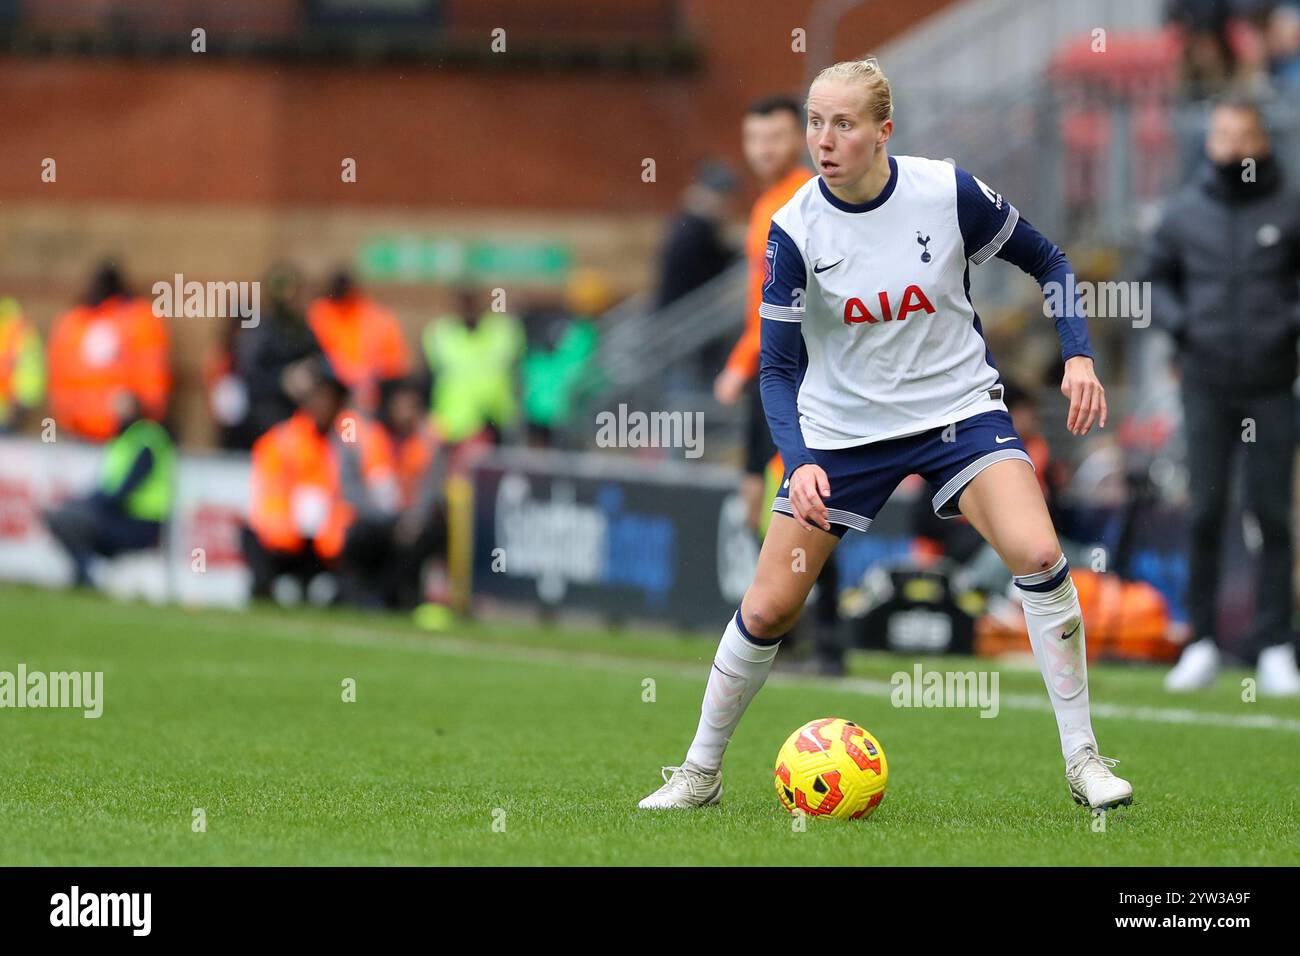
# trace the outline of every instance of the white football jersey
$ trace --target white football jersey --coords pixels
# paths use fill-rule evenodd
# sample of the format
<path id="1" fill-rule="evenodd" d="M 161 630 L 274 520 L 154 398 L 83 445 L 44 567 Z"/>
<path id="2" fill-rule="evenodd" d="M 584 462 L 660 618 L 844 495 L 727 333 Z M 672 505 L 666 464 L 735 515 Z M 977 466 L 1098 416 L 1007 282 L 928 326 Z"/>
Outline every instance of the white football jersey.
<path id="1" fill-rule="evenodd" d="M 761 317 L 800 325 L 805 350 L 797 392 L 798 419 L 806 446 L 815 449 L 834 449 L 916 434 L 990 410 L 1006 410 L 998 375 L 969 296 L 968 264 L 981 264 L 994 255 L 1015 229 L 1019 214 L 1009 202 L 974 177 L 944 161 L 899 155 L 890 158 L 891 178 L 881 194 L 868 204 L 847 204 L 830 193 L 819 175 L 808 181 L 771 219 Z"/>

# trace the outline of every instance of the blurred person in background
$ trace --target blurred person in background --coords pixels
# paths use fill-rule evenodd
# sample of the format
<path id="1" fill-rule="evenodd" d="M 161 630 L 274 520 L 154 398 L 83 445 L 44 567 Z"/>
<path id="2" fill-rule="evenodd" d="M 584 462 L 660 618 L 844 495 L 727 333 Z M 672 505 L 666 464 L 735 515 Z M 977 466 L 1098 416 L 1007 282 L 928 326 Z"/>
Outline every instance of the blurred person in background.
<path id="1" fill-rule="evenodd" d="M 1269 27 L 1272 14 L 1276 6 L 1276 0 L 1234 0 L 1232 18 L 1229 29 L 1229 39 L 1237 60 L 1236 70 L 1229 89 L 1240 94 L 1266 96 L 1271 90 L 1271 58 L 1269 48 Z"/>
<path id="2" fill-rule="evenodd" d="M 712 160 L 701 163 L 685 192 L 681 209 L 670 227 L 660 255 L 660 267 L 655 309 L 662 309 L 703 285 L 721 273 L 735 257 L 736 251 L 726 237 L 724 229 L 736 183 L 735 173 L 724 163 Z"/>
<path id="3" fill-rule="evenodd" d="M 1195 636 L 1165 680 L 1168 690 L 1187 691 L 1211 686 L 1220 667 L 1216 601 L 1230 478 L 1239 451 L 1243 455 L 1247 506 L 1256 517 L 1262 537 L 1255 617 L 1244 655 L 1257 658 L 1260 694 L 1300 695 L 1300 681 L 1291 631 L 1293 552 L 1290 528 L 1296 431 L 1294 392 L 1300 321 L 1300 196 L 1285 183 L 1261 114 L 1251 101 L 1235 97 L 1222 100 L 1211 112 L 1205 150 L 1208 160 L 1197 179 L 1172 198 L 1150 242 L 1142 275 L 1152 283 L 1152 321 L 1172 335 L 1181 382 L 1191 498 L 1188 605 Z"/>
<path id="4" fill-rule="evenodd" d="M 763 492 L 763 475 L 776 450 L 766 423 L 757 386 L 761 322 L 758 311 L 767 270 L 768 231 L 773 213 L 787 202 L 813 174 L 802 162 L 804 146 L 802 108 L 794 98 L 774 95 L 753 103 L 742 120 L 742 144 L 747 164 L 763 188 L 750 213 L 745 248 L 749 270 L 744 333 L 733 348 L 725 367 L 714 382 L 714 395 L 721 404 L 733 405 L 745 398 L 747 405 L 745 479 L 742 488 L 751 527 L 758 528 Z"/>
<path id="5" fill-rule="evenodd" d="M 373 415 L 381 405 L 385 385 L 409 375 L 412 369 L 411 354 L 401 329 L 393 313 L 359 291 L 350 272 L 341 268 L 330 280 L 326 295 L 312 302 L 308 310 L 308 324 L 339 379 L 351 390 L 356 408 Z"/>
<path id="6" fill-rule="evenodd" d="M 458 310 L 435 319 L 423 330 L 422 343 L 431 378 L 431 413 L 434 426 L 450 446 L 485 447 L 500 444 L 504 435 L 518 424 L 519 413 L 516 374 L 526 341 L 522 324 L 513 314 L 483 308 L 478 290 L 464 286 L 457 291 Z"/>
<path id="7" fill-rule="evenodd" d="M 57 426 L 73 435 L 94 441 L 104 441 L 116 434 L 117 424 L 112 402 L 119 391 L 126 390 L 135 395 L 144 416 L 159 421 L 165 416 L 171 383 L 167 328 L 148 300 L 132 298 L 117 266 L 109 261 L 98 268 L 81 304 L 59 317 L 54 324 L 48 350 L 50 407 Z"/>
<path id="8" fill-rule="evenodd" d="M 445 480 L 446 462 L 440 438 L 430 424 L 426 406 L 427 388 L 421 380 L 409 378 L 396 383 L 389 391 L 381 420 L 392 444 L 397 490 L 397 511 L 390 519 L 377 522 L 368 542 L 369 556 L 376 569 L 383 600 L 390 607 L 405 610 L 414 609 L 421 601 L 424 595 L 422 572 L 426 559 L 446 552 Z"/>
<path id="9" fill-rule="evenodd" d="M 1232 0 L 1168 0 L 1165 10 L 1165 19 L 1177 28 L 1182 46 L 1181 82 L 1183 94 L 1190 99 L 1201 99 L 1221 93 L 1230 83 L 1237 68 L 1237 59 L 1229 38 L 1229 23 L 1233 14 Z"/>
<path id="10" fill-rule="evenodd" d="M 1274 88 L 1280 93 L 1287 96 L 1300 95 L 1300 8 L 1290 3 L 1283 3 L 1274 8 L 1268 19 L 1266 37 L 1270 76 Z"/>
<path id="11" fill-rule="evenodd" d="M 114 418 L 116 435 L 105 444 L 98 488 L 88 497 L 71 500 L 45 512 L 43 517 L 50 532 L 65 550 L 73 562 L 75 586 L 91 584 L 91 561 L 97 556 L 112 557 L 125 552 L 156 548 L 160 543 L 163 524 L 171 514 L 175 475 L 175 449 L 164 426 L 141 416 L 141 406 L 133 394 L 122 389 L 114 394 L 109 407 Z"/>
<path id="12" fill-rule="evenodd" d="M 46 383 L 45 359 L 39 333 L 23 314 L 19 303 L 12 297 L 0 297 L 0 434 L 21 429 L 25 413 L 39 406 L 44 399 Z"/>
<path id="13" fill-rule="evenodd" d="M 552 444 L 558 432 L 571 424 L 583 398 L 598 385 L 599 369 L 594 365 L 599 339 L 598 318 L 610 305 L 614 297 L 604 274 L 596 270 L 579 269 L 571 276 L 566 289 L 567 320 L 549 326 L 554 340 L 538 343 L 530 347 L 521 364 L 522 406 L 530 445 L 545 447 Z"/>
<path id="14" fill-rule="evenodd" d="M 722 273 L 736 257 L 735 239 L 728 235 L 728 221 L 737 180 L 731 167 L 721 161 L 707 160 L 697 167 L 694 178 L 685 192 L 681 211 L 670 227 L 661 253 L 655 307 L 662 309 L 702 287 Z M 666 388 L 670 391 L 693 391 L 701 376 L 708 377 L 721 359 L 721 343 L 709 343 L 686 362 L 669 367 Z"/>
<path id="15" fill-rule="evenodd" d="M 244 329 L 237 318 L 230 320 L 224 342 L 205 365 L 210 408 L 222 431 L 220 443 L 223 448 L 247 450 L 267 429 L 292 416 L 310 380 L 300 371 L 323 354 L 321 348 L 304 315 L 301 274 L 292 266 L 283 263 L 270 269 L 263 281 L 266 300 L 258 324 Z"/>
<path id="16" fill-rule="evenodd" d="M 312 381 L 298 410 L 288 419 L 273 427 L 253 444 L 249 524 L 242 536 L 244 555 L 252 573 L 254 597 L 273 597 L 279 604 L 299 604 L 304 594 L 313 604 L 331 604 L 339 594 L 339 573 L 350 570 L 353 584 L 362 576 L 356 567 L 345 568 L 344 551 L 356 522 L 393 514 L 397 497 L 391 444 L 380 426 L 348 406 L 348 389 L 326 361 L 313 364 Z"/>

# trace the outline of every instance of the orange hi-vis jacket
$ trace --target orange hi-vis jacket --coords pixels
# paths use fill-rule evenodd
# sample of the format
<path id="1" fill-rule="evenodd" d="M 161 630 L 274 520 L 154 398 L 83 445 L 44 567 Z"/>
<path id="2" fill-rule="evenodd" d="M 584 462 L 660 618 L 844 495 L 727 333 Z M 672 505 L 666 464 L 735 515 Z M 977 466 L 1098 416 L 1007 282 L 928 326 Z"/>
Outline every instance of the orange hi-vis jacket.
<path id="1" fill-rule="evenodd" d="M 103 442 L 114 436 L 117 427 L 112 398 L 118 391 L 131 391 L 140 402 L 145 416 L 160 421 L 165 414 L 171 383 L 167 329 L 161 318 L 154 314 L 149 300 L 112 297 L 96 306 L 77 306 L 56 320 L 48 348 L 50 409 L 58 426 L 82 437 Z"/>
<path id="2" fill-rule="evenodd" d="M 434 429 L 425 423 L 406 436 L 394 440 L 394 454 L 398 497 L 401 509 L 405 509 L 420 504 L 425 494 L 431 471 L 441 451 L 441 443 Z"/>
<path id="3" fill-rule="evenodd" d="M 411 355 L 401 329 L 392 312 L 364 296 L 352 296 L 339 300 L 319 298 L 309 306 L 307 320 L 339 380 L 353 390 L 355 402 L 365 411 L 375 411 L 379 401 L 378 382 L 406 377 L 411 369 Z"/>
<path id="4" fill-rule="evenodd" d="M 392 444 L 380 426 L 354 410 L 341 411 L 329 433 L 321 435 L 310 416 L 300 411 L 269 430 L 253 444 L 249 527 L 268 550 L 296 553 L 311 539 L 316 554 L 324 560 L 336 559 L 343 549 L 345 535 L 358 513 L 345 494 L 344 468 L 357 466 L 367 490 L 380 495 L 394 480 Z M 343 460 L 348 455 L 356 456 L 352 463 Z"/>
<path id="5" fill-rule="evenodd" d="M 747 381 L 752 379 L 758 373 L 761 338 L 761 320 L 759 314 L 765 274 L 765 258 L 771 218 L 814 173 L 800 165 L 761 194 L 752 208 L 746 235 L 746 256 L 748 264 L 748 283 L 744 332 L 734 347 L 726 364 L 727 369 Z"/>

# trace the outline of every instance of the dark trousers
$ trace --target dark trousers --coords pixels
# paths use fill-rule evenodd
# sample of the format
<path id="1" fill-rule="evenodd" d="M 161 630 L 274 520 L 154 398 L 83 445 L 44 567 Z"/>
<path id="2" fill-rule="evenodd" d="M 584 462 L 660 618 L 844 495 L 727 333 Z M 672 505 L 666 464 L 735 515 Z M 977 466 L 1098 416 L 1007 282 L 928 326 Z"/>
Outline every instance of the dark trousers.
<path id="1" fill-rule="evenodd" d="M 254 597 L 267 598 L 271 596 L 273 581 L 282 576 L 294 577 L 304 589 L 313 577 L 327 569 L 326 565 L 316 554 L 310 540 L 296 551 L 284 551 L 266 548 L 249 527 L 241 527 L 241 550 L 252 577 L 252 593 Z"/>
<path id="2" fill-rule="evenodd" d="M 422 570 L 426 559 L 445 548 L 445 524 L 440 515 L 435 514 L 422 524 L 413 536 L 402 538 L 397 533 L 397 519 L 393 517 L 359 518 L 348 530 L 342 555 L 343 598 L 361 606 L 411 609 L 418 605 L 422 597 Z"/>
<path id="3" fill-rule="evenodd" d="M 818 594 L 813 617 L 815 629 L 814 641 L 816 652 L 823 662 L 841 670 L 844 662 L 844 636 L 839 614 L 839 594 L 840 578 L 836 553 L 832 553 L 825 562 L 817 580 Z"/>
<path id="4" fill-rule="evenodd" d="M 89 582 L 89 562 L 96 555 L 109 557 L 129 551 L 150 549 L 158 546 L 161 536 L 161 524 L 127 516 L 109 499 L 97 494 L 87 498 L 71 500 L 45 512 L 43 516 L 48 529 L 73 560 L 77 585 L 83 585 Z"/>
<path id="5" fill-rule="evenodd" d="M 1255 618 L 1244 650 L 1246 658 L 1253 659 L 1261 649 L 1291 640 L 1293 550 L 1290 525 L 1296 433 L 1295 401 L 1290 389 L 1251 394 L 1225 388 L 1211 387 L 1185 381 L 1182 386 L 1191 501 L 1188 605 L 1195 638 L 1217 637 L 1216 603 L 1224 530 L 1228 516 L 1229 486 L 1238 454 L 1243 456 L 1246 507 L 1256 516 L 1262 536 L 1261 564 L 1258 575 Z M 1254 420 L 1254 442 L 1242 440 L 1247 428 L 1244 419 Z"/>

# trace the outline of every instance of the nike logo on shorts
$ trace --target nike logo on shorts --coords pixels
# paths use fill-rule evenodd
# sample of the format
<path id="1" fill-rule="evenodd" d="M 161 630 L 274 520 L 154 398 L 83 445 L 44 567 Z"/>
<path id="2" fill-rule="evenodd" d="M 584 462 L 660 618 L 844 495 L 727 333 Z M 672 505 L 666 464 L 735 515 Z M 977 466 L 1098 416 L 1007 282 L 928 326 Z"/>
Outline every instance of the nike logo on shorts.
<path id="1" fill-rule="evenodd" d="M 995 436 L 995 443 L 1001 444 L 1015 439 L 1016 436 L 1011 436 L 1004 437 L 1000 436 Z"/>

